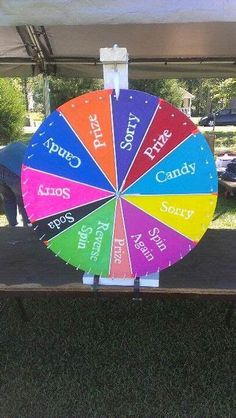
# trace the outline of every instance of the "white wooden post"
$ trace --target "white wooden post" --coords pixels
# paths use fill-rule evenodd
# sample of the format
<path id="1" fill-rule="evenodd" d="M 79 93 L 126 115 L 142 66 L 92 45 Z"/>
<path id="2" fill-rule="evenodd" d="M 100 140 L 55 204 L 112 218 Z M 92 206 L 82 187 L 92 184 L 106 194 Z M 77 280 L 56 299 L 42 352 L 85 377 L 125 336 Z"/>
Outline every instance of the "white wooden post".
<path id="1" fill-rule="evenodd" d="M 100 48 L 100 60 L 103 65 L 103 69 L 104 89 L 115 89 L 116 97 L 118 100 L 119 96 L 120 89 L 128 89 L 128 54 L 126 48 L 121 48 L 115 45 L 111 48 Z"/>

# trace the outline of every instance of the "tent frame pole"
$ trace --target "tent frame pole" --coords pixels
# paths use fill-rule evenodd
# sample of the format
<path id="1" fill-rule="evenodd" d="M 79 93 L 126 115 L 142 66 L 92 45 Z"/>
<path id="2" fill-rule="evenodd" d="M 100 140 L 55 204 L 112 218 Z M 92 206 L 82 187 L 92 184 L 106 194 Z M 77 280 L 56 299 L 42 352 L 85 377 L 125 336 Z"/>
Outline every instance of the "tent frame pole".
<path id="1" fill-rule="evenodd" d="M 47 75 L 45 73 L 43 76 L 43 93 L 44 101 L 45 115 L 46 117 L 50 115 L 51 111 L 50 100 L 50 93 L 49 80 Z"/>

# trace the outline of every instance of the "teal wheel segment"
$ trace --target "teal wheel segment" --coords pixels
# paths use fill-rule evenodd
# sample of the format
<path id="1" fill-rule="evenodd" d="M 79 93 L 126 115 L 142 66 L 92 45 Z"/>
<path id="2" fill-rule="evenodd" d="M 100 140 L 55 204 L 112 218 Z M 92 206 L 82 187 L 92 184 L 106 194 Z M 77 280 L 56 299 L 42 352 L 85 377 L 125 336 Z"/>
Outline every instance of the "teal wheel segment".
<path id="1" fill-rule="evenodd" d="M 124 191 L 124 194 L 148 195 L 152 194 L 156 195 L 161 194 L 181 194 L 216 193 L 218 189 L 218 184 L 214 159 L 211 151 L 204 137 L 200 132 L 192 135 L 184 141 L 160 162 L 138 180 L 130 187 Z"/>

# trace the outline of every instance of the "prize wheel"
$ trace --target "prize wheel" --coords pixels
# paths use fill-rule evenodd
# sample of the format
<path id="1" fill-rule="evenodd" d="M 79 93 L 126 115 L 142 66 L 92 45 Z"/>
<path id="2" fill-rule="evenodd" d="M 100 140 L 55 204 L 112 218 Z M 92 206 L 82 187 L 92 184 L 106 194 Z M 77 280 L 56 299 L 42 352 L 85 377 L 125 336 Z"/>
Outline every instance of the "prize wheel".
<path id="1" fill-rule="evenodd" d="M 204 137 L 186 115 L 164 100 L 143 92 L 131 90 L 121 90 L 118 100 L 113 90 L 102 90 L 88 93 L 68 101 L 47 117 L 33 137 L 27 149 L 22 170 L 22 189 L 25 207 L 29 218 L 41 241 L 60 258 L 78 269 L 107 277 L 129 278 L 158 272 L 172 265 L 189 253 L 197 244 L 205 232 L 213 216 L 217 197 L 217 177 L 213 155 Z"/>

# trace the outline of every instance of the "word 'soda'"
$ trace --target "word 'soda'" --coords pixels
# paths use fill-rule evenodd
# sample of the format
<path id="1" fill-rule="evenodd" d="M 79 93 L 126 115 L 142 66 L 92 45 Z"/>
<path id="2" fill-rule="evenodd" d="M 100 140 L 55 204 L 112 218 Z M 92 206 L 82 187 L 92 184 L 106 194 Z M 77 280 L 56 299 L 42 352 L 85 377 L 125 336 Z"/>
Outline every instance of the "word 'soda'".
<path id="1" fill-rule="evenodd" d="M 52 229 L 57 228 L 55 229 L 59 230 L 61 229 L 61 225 L 68 223 L 69 224 L 74 222 L 75 220 L 70 211 L 64 215 L 61 215 L 61 216 L 54 219 L 48 223 L 48 227 L 49 225 L 50 229 Z"/>

